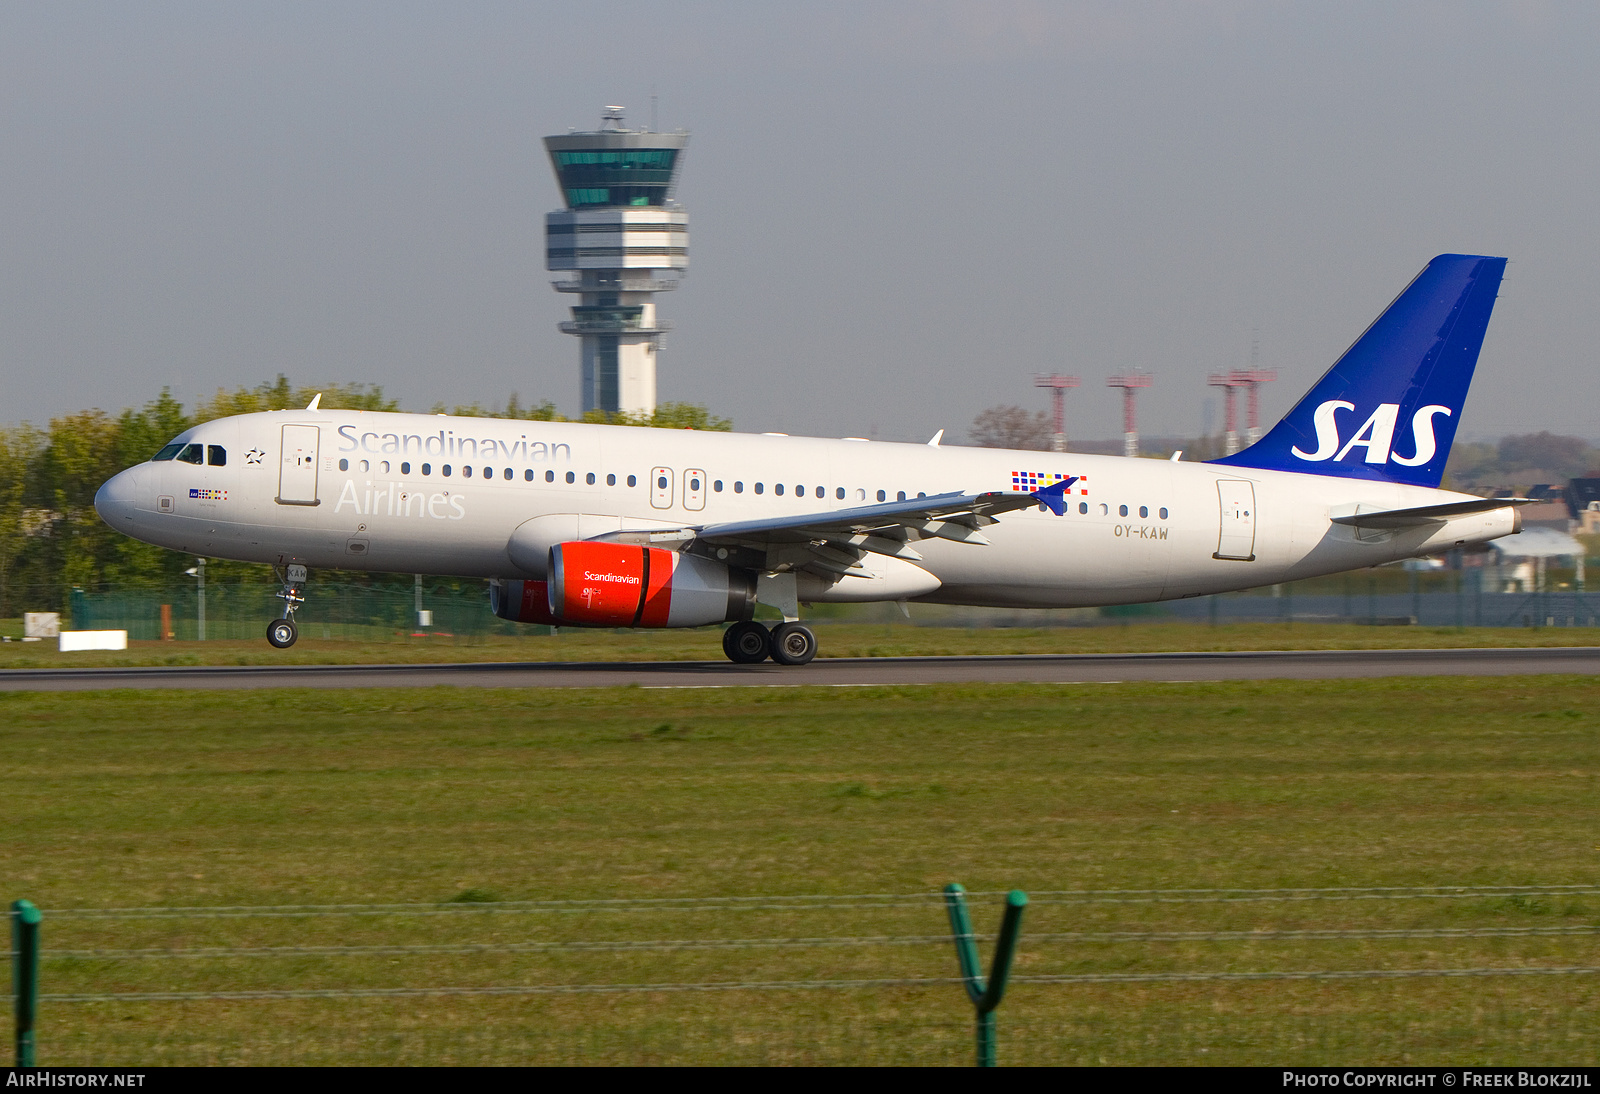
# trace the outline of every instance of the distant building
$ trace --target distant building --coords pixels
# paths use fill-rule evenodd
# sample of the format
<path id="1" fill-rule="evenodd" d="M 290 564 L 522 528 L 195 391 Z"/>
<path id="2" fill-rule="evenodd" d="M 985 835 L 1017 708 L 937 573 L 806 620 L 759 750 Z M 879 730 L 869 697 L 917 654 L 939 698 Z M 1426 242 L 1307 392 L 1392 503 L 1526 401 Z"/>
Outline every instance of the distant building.
<path id="1" fill-rule="evenodd" d="M 1577 524 L 1577 531 L 1583 534 L 1592 534 L 1600 530 L 1600 478 L 1571 478 L 1566 491 L 1566 499 L 1570 516 Z"/>
<path id="2" fill-rule="evenodd" d="M 671 198 L 688 140 L 687 132 L 664 134 L 624 128 L 622 107 L 607 107 L 599 130 L 543 138 L 566 206 L 546 216 L 547 269 L 571 274 L 552 283 L 558 291 L 580 295 L 571 318 L 559 328 L 580 338 L 581 409 L 649 415 L 657 403 L 656 366 L 661 337 L 671 326 L 657 318 L 654 294 L 676 288 L 688 262 L 687 214 Z"/>

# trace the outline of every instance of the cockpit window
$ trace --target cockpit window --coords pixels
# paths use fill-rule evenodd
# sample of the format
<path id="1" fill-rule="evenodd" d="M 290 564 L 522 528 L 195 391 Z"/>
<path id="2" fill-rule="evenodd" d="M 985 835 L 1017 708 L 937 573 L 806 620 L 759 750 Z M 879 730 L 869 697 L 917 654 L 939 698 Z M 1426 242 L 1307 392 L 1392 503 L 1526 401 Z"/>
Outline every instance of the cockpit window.
<path id="1" fill-rule="evenodd" d="M 163 447 L 152 457 L 152 461 L 169 461 L 173 459 L 184 446 L 178 443 L 173 443 Z"/>
<path id="2" fill-rule="evenodd" d="M 186 444 L 176 457 L 177 461 L 199 465 L 204 463 L 204 446 L 200 444 Z"/>
<path id="3" fill-rule="evenodd" d="M 225 466 L 227 461 L 225 447 L 218 445 L 207 445 L 207 463 L 211 466 Z"/>

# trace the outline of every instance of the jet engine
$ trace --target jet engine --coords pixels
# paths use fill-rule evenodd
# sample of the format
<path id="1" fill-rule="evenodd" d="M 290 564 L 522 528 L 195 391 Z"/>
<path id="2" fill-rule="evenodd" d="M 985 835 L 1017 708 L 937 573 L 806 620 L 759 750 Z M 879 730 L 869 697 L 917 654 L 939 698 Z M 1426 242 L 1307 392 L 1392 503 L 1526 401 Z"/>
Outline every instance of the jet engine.
<path id="1" fill-rule="evenodd" d="M 549 620 L 561 624 L 612 627 L 688 627 L 751 619 L 755 608 L 756 574 L 713 561 L 661 548 L 609 542 L 573 541 L 558 544 L 550 550 L 547 591 Z"/>

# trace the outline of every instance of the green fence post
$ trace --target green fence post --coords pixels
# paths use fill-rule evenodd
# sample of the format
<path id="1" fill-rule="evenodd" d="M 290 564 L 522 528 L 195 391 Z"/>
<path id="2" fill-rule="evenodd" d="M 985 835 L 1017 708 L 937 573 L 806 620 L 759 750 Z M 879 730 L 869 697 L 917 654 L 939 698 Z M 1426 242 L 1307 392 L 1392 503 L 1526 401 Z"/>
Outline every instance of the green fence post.
<path id="1" fill-rule="evenodd" d="M 37 907 L 27 900 L 16 900 L 11 907 L 12 928 L 11 933 L 15 1026 L 15 1067 L 35 1067 L 35 1044 L 34 1027 L 38 1001 L 39 929 L 41 914 Z"/>
<path id="2" fill-rule="evenodd" d="M 964 987 L 975 1009 L 976 1027 L 976 1064 L 981 1067 L 996 1067 L 995 1012 L 1004 995 L 1019 935 L 1022 913 L 1027 903 L 1027 895 L 1018 889 L 1007 894 L 1004 914 L 990 975 L 986 983 L 983 976 L 977 946 L 965 900 L 965 889 L 959 884 L 953 883 L 945 887 L 945 899 Z"/>

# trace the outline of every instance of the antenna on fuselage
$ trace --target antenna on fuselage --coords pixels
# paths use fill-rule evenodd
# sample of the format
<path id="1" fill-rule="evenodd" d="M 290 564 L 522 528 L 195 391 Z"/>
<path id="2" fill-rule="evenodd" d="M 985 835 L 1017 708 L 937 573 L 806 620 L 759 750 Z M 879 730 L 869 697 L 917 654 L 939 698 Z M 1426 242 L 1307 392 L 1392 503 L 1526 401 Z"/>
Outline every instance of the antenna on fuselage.
<path id="1" fill-rule="evenodd" d="M 319 391 L 305 409 L 308 411 L 315 411 L 319 410 L 321 394 Z"/>

